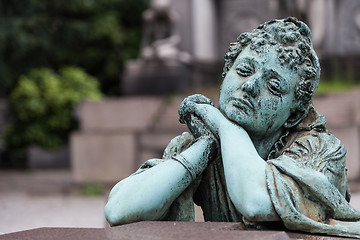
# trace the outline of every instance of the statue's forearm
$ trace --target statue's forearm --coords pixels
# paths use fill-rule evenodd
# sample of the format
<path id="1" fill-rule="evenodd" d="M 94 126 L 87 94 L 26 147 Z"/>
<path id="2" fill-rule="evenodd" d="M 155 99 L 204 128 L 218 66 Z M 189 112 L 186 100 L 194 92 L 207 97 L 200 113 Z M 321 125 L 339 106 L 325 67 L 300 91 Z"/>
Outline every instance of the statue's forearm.
<path id="1" fill-rule="evenodd" d="M 228 126 L 220 129 L 219 133 L 220 137 L 225 176 L 227 188 L 231 199 L 235 206 L 244 216 L 250 220 L 259 221 L 271 221 L 278 220 L 278 217 L 274 211 L 266 186 L 266 182 L 265 171 L 266 163 L 258 154 L 249 136 L 246 131 L 229 123 L 234 126 Z"/>
<path id="2" fill-rule="evenodd" d="M 168 160 L 139 174 L 128 177 L 117 184 L 111 191 L 108 202 L 105 207 L 105 216 L 111 225 L 117 225 L 139 221 L 148 220 L 160 220 L 167 212 L 173 201 L 191 184 L 192 180 L 191 175 L 187 169 L 181 164 L 174 160 Z M 205 152 L 209 151 L 210 145 L 209 138 L 201 138 L 181 154 L 194 168 L 197 174 L 201 173 L 207 165 L 207 161 Z"/>

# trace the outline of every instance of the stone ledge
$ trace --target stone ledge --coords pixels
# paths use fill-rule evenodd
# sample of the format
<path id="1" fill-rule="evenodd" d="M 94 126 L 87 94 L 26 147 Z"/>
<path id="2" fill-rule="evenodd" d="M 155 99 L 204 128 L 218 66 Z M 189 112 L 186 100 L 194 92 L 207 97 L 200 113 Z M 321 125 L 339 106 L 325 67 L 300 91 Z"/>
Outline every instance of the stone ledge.
<path id="1" fill-rule="evenodd" d="M 106 99 L 100 102 L 85 102 L 80 105 L 79 110 L 79 118 L 81 125 L 81 131 L 101 131 L 105 132 L 122 131 L 141 131 L 151 127 L 162 105 L 162 98 L 150 97 L 123 97 L 125 98 L 110 99 Z"/>
<path id="2" fill-rule="evenodd" d="M 284 231 L 272 231 L 246 230 L 242 223 L 232 223 L 228 222 L 224 223 L 208 222 L 141 222 L 110 228 L 42 228 L 0 235 L 0 240 L 29 239 L 47 240 L 54 239 L 67 239 L 71 240 L 84 239 L 90 239 L 113 240 L 120 239 L 139 240 L 153 239 L 160 240 L 176 239 L 197 240 L 211 240 L 224 239 L 228 240 L 237 239 L 247 239 L 251 240 L 264 239 L 272 239 L 283 240 L 287 239 L 322 240 L 330 240 L 343 239 L 345 238 L 300 233 Z"/>

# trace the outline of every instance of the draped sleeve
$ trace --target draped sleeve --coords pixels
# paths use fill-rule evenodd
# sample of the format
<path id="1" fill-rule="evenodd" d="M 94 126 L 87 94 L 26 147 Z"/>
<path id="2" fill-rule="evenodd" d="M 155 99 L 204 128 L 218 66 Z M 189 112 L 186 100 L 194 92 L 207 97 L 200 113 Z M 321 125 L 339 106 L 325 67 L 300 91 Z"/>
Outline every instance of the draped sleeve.
<path id="1" fill-rule="evenodd" d="M 346 178 L 345 159 L 346 150 L 339 140 L 334 137 L 330 132 L 319 132 L 312 130 L 299 135 L 288 147 L 287 146 L 279 157 L 267 161 L 266 174 L 266 178 L 267 188 L 274 208 L 286 227 L 291 230 L 297 230 L 309 232 L 360 238 L 360 213 L 350 206 L 348 202 L 350 197 Z"/>

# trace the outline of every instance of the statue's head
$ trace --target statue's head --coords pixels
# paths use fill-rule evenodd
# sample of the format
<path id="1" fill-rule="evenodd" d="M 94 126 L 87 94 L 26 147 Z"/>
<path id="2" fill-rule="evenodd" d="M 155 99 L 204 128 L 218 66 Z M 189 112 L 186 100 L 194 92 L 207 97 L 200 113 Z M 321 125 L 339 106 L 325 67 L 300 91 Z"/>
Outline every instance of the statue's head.
<path id="1" fill-rule="evenodd" d="M 249 131 L 253 130 L 263 134 L 269 134 L 282 128 L 292 128 L 305 118 L 311 105 L 313 96 L 318 85 L 320 74 L 320 65 L 316 54 L 312 46 L 311 33 L 307 25 L 295 18 L 287 18 L 282 20 L 272 20 L 261 25 L 251 32 L 241 34 L 235 42 L 230 44 L 229 51 L 225 56 L 225 64 L 223 72 L 223 82 L 220 94 L 219 107 L 230 119 L 242 125 Z M 246 121 L 250 114 L 252 118 Z"/>
<path id="2" fill-rule="evenodd" d="M 171 4 L 170 0 L 152 0 L 151 3 L 151 7 L 154 11 L 161 12 L 167 12 L 169 9 Z"/>

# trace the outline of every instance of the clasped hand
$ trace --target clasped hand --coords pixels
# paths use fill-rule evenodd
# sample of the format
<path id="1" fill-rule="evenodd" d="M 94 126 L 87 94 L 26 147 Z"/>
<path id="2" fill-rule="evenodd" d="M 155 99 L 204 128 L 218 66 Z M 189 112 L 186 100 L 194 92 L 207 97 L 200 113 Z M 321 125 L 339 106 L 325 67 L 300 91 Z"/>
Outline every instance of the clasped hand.
<path id="1" fill-rule="evenodd" d="M 199 94 L 195 94 L 184 99 L 180 105 L 179 110 L 179 121 L 182 123 L 186 123 L 194 136 L 196 138 L 203 136 L 208 136 L 213 137 L 218 140 L 220 140 L 219 134 L 219 130 L 227 125 L 231 122 L 221 113 L 219 109 L 215 108 L 211 100 L 203 95 Z"/>

